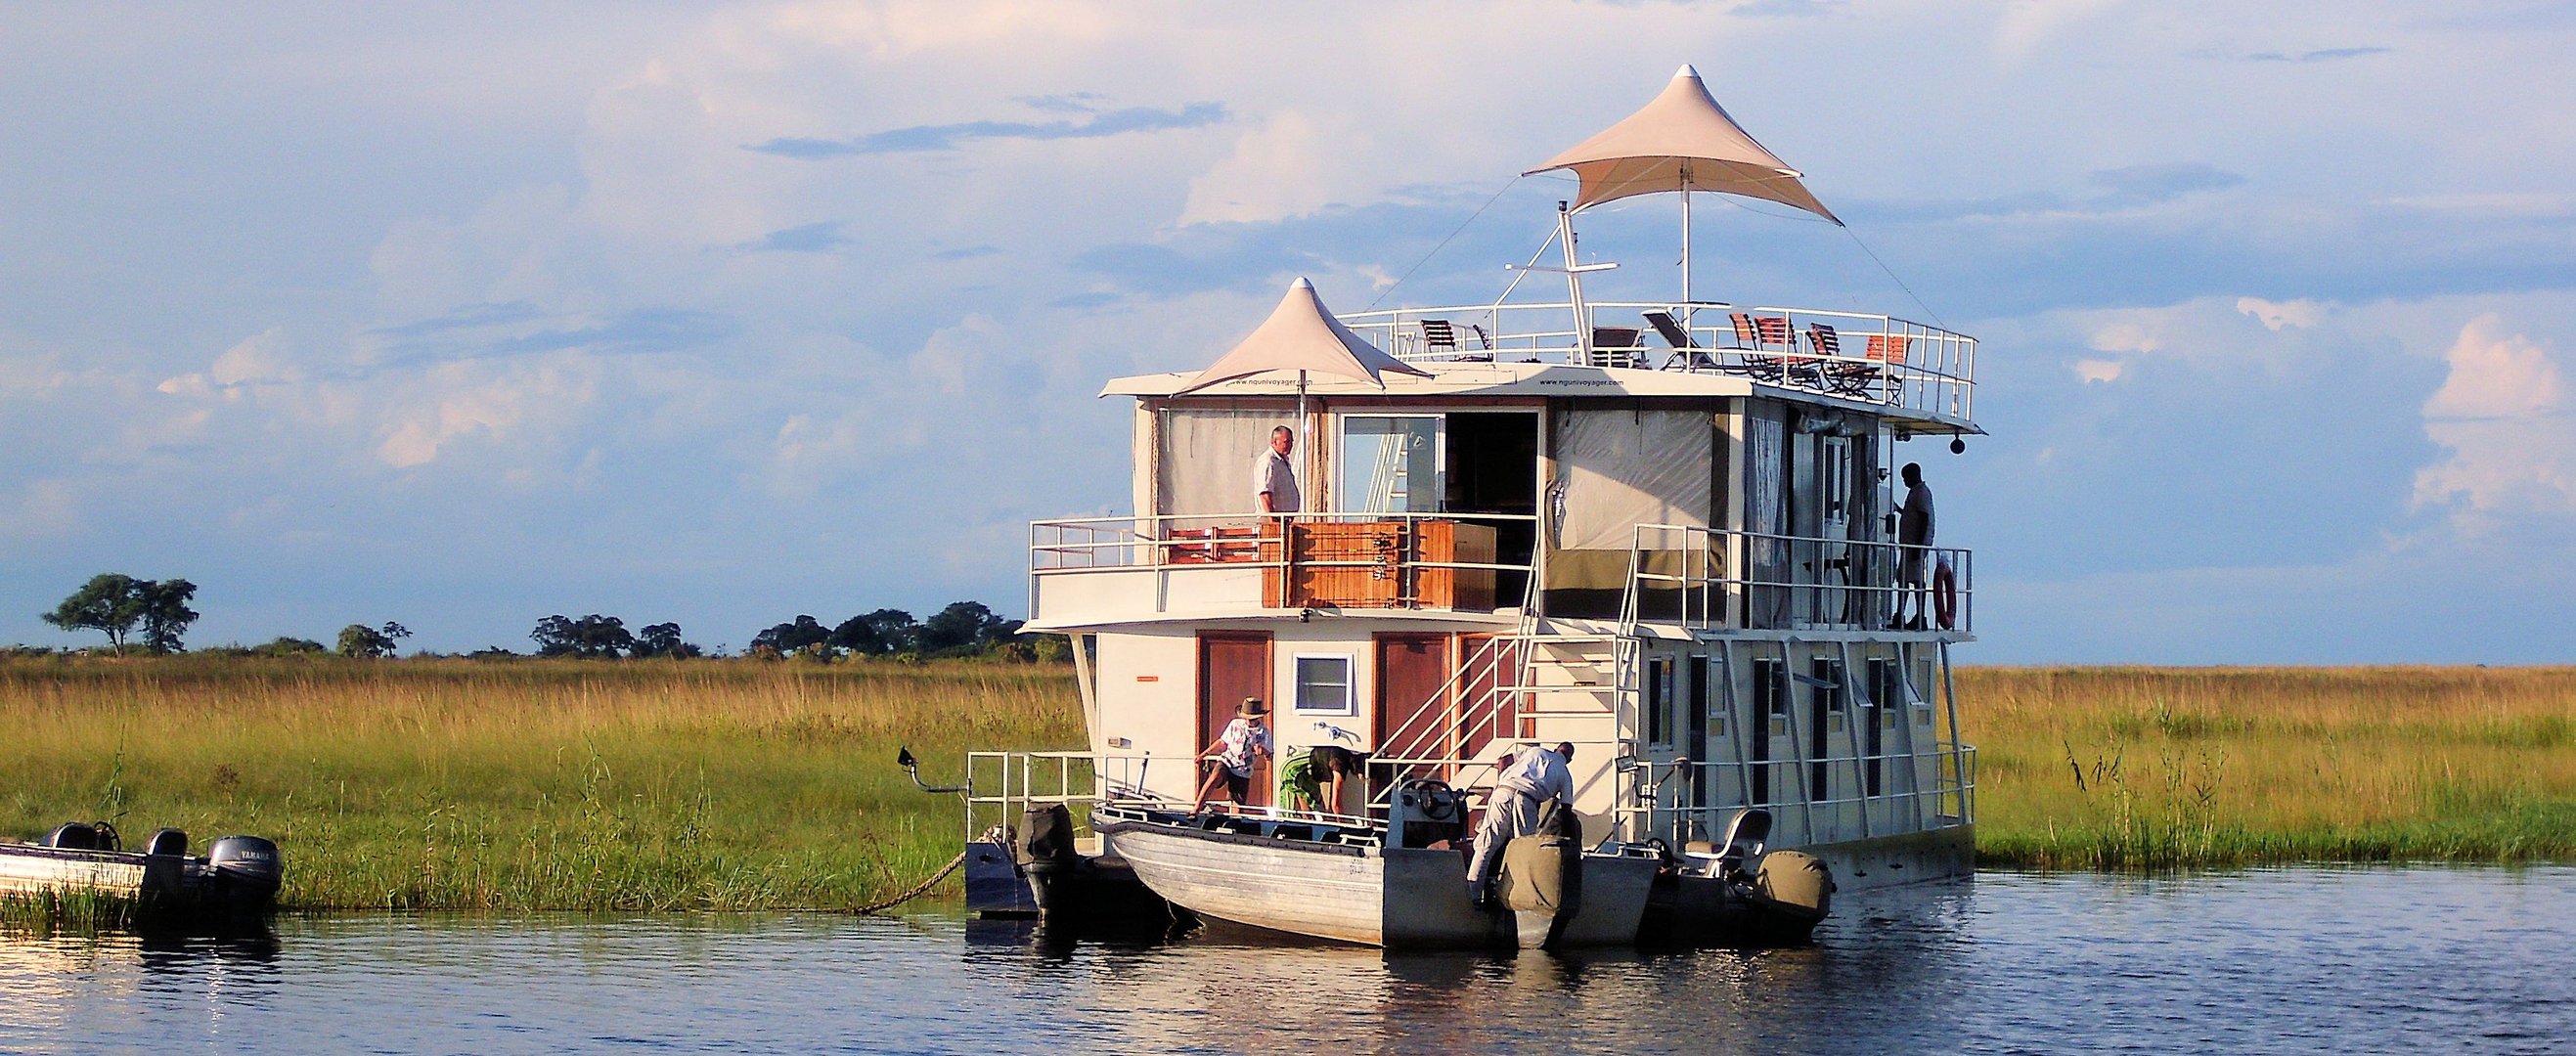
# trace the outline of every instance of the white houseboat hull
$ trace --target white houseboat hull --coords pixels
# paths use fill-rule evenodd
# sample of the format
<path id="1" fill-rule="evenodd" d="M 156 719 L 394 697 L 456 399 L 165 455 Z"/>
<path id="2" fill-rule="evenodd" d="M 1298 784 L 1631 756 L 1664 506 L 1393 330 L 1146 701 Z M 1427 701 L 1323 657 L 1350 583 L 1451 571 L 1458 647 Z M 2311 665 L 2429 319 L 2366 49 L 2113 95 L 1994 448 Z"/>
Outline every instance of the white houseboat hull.
<path id="1" fill-rule="evenodd" d="M 1464 858 L 1459 852 L 1294 841 L 1132 821 L 1100 823 L 1110 851 L 1123 857 L 1156 894 L 1203 917 L 1280 932 L 1395 949 L 1469 948 L 1519 944 L 1526 928 L 1509 913 L 1478 909 L 1467 898 Z M 1578 914 L 1558 934 L 1558 946 L 1626 945 L 1635 942 L 1656 866 L 1652 859 L 1586 856 Z M 1540 920 L 1535 935 L 1549 930 Z"/>

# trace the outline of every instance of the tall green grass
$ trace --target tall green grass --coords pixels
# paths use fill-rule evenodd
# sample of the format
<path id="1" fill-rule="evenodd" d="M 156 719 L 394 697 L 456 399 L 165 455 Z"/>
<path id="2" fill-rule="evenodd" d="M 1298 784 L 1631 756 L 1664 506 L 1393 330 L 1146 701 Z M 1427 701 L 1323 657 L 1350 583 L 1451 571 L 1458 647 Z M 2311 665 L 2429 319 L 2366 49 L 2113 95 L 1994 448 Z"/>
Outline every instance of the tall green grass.
<path id="1" fill-rule="evenodd" d="M 1082 740 L 1072 681 L 1058 670 L 986 663 L 821 665 L 741 661 L 637 662 L 404 660 L 373 662 L 181 658 L 12 659 L 0 668 L 0 835 L 33 835 L 63 820 L 106 818 L 135 838 L 160 825 L 187 828 L 196 844 L 236 831 L 276 838 L 288 859 L 282 904 L 291 909 L 373 908 L 654 910 L 831 907 L 858 905 L 916 883 L 955 855 L 964 823 L 956 798 L 921 794 L 892 762 L 897 744 L 910 743 L 935 778 L 956 772 L 968 747 L 1072 747 Z"/>
<path id="2" fill-rule="evenodd" d="M 2510 862 L 2576 859 L 2576 668 L 2260 668 L 2212 669 L 1966 669 L 1959 681 L 1963 724 L 1979 751 L 1979 853 L 1986 863 L 2045 868 L 2151 869 L 2308 861 Z"/>
<path id="3" fill-rule="evenodd" d="M 1077 697 L 1064 669 L 964 662 L 927 664 L 244 659 L 188 658 L 12 658 L 0 667 L 0 837 L 30 837 L 63 820 L 107 818 L 134 840 L 158 825 L 187 828 L 197 844 L 234 831 L 277 838 L 287 855 L 287 908 L 679 910 L 854 906 L 903 890 L 949 860 L 964 829 L 956 799 L 921 794 L 892 762 L 896 745 L 910 743 L 936 781 L 953 779 L 968 748 L 1063 748 L 1082 742 Z M 2095 669 L 1966 669 L 1958 682 L 1968 739 L 1980 746 L 1979 853 L 1987 864 L 2045 868 L 2141 869 L 2316 860 L 2517 861 L 2576 858 L 2576 669 Z M 0 907 L 0 920 L 112 912 L 68 905 Z"/>

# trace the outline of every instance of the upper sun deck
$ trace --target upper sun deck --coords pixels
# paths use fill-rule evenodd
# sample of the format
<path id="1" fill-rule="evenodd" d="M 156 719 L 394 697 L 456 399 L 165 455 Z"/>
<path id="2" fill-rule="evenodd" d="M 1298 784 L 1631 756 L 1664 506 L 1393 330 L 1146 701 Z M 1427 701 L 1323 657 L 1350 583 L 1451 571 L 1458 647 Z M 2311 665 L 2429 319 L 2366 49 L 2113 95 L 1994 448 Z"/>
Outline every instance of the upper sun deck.
<path id="1" fill-rule="evenodd" d="M 1976 338 L 1892 316 L 1832 310 L 1726 304 L 1588 301 L 1581 304 L 1520 302 L 1398 309 L 1335 316 L 1341 323 L 1379 349 L 1431 373 L 1427 378 L 1388 374 L 1381 385 L 1329 376 L 1301 380 L 1277 373 L 1238 378 L 1194 390 L 1195 394 L 1220 397 L 1292 395 L 1301 387 L 1315 396 L 1495 396 L 1596 397 L 1761 395 L 1871 411 L 1918 433 L 1981 432 L 1972 421 Z M 1169 397 L 1190 386 L 1191 373 L 1129 376 L 1111 381 L 1101 395 Z"/>

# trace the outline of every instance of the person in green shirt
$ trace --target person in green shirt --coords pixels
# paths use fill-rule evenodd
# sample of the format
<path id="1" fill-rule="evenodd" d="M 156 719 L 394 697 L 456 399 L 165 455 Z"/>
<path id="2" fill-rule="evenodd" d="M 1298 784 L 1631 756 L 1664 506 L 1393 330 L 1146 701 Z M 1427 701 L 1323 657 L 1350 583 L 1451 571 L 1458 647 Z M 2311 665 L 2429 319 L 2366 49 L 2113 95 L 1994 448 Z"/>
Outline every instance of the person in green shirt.
<path id="1" fill-rule="evenodd" d="M 1359 774 L 1362 768 L 1361 757 L 1355 752 L 1326 744 L 1290 756 L 1280 769 L 1280 801 L 1286 809 L 1316 813 L 1337 813 L 1341 799 L 1341 787 L 1343 778 Z"/>

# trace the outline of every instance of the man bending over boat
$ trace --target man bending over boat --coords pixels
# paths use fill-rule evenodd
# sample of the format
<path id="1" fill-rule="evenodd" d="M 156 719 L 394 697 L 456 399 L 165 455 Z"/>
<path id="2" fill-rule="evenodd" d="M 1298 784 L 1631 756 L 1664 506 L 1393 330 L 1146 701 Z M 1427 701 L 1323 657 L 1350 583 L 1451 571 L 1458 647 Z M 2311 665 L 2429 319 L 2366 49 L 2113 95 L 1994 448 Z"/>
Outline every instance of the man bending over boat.
<path id="1" fill-rule="evenodd" d="M 1506 767 L 1499 778 L 1475 838 L 1473 854 L 1468 867 L 1467 880 L 1471 900 L 1482 905 L 1488 897 L 1492 867 L 1499 861 L 1506 845 L 1515 838 L 1536 833 L 1551 801 L 1571 806 L 1573 790 L 1568 764 L 1576 751 L 1572 742 L 1561 742 L 1551 750 L 1526 749 Z"/>
<path id="2" fill-rule="evenodd" d="M 1266 712 L 1260 697 L 1247 697 L 1237 708 L 1236 716 L 1200 756 L 1201 761 L 1215 763 L 1198 791 L 1192 814 L 1204 813 L 1215 789 L 1222 782 L 1232 803 L 1239 807 L 1247 803 L 1254 757 L 1269 758 L 1272 754 L 1270 734 L 1263 722 Z"/>
<path id="3" fill-rule="evenodd" d="M 1359 774 L 1362 768 L 1361 757 L 1353 751 L 1332 745 L 1322 745 L 1290 756 L 1280 769 L 1281 804 L 1291 810 L 1327 814 L 1339 813 L 1344 779 Z"/>

